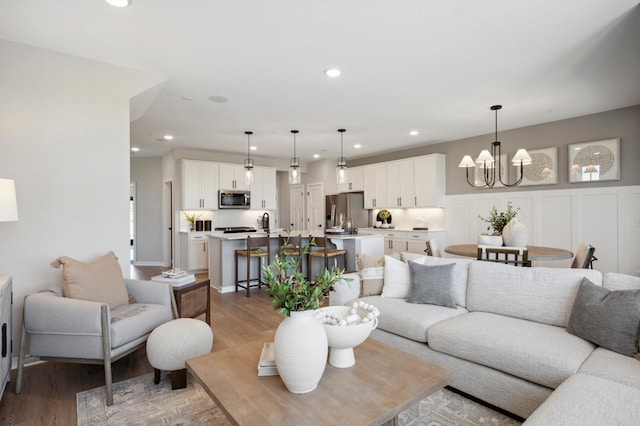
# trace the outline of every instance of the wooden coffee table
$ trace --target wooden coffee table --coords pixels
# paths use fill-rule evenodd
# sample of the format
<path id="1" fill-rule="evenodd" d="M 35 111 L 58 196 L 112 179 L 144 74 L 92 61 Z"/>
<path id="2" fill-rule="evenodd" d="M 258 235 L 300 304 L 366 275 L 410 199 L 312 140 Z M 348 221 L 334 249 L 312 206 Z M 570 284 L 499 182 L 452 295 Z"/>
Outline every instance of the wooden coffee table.
<path id="1" fill-rule="evenodd" d="M 187 369 L 193 375 L 232 422 L 239 425 L 340 425 L 381 425 L 391 421 L 396 424 L 398 414 L 409 406 L 448 384 L 454 375 L 451 371 L 377 341 L 370 338 L 355 349 L 356 365 L 345 369 L 336 368 L 328 364 L 317 388 L 308 394 L 293 394 L 287 390 L 279 376 L 257 376 L 257 366 L 264 341 L 273 341 L 273 331 L 263 338 L 186 361 Z"/>

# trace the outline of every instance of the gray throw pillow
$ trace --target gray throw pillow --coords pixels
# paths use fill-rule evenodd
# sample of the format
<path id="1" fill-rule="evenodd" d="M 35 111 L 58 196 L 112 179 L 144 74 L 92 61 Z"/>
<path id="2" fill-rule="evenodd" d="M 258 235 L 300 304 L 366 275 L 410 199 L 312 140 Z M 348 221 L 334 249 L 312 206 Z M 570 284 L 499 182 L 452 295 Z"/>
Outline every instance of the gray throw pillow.
<path id="1" fill-rule="evenodd" d="M 612 291 L 594 284 L 585 277 L 580 286 L 572 307 L 567 329 L 568 332 L 603 347 L 627 356 L 634 356 L 638 351 L 638 345 L 640 318 L 640 290 L 622 290 Z"/>
<path id="2" fill-rule="evenodd" d="M 452 275 L 455 264 L 437 265 L 423 265 L 409 260 L 408 264 L 410 268 L 411 276 L 411 285 L 407 301 L 408 303 L 421 304 L 430 304 L 449 307 L 450 308 L 456 308 L 455 300 L 453 296 L 452 285 Z"/>

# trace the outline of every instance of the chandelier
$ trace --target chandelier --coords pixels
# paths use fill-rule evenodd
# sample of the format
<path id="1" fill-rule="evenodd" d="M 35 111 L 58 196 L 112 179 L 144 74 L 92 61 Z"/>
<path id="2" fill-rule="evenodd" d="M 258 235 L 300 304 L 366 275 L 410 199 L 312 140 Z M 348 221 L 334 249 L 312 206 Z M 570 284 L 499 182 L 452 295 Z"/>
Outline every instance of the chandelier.
<path id="1" fill-rule="evenodd" d="M 289 184 L 301 184 L 300 168 L 299 159 L 296 155 L 296 134 L 300 132 L 297 130 L 290 130 L 293 135 L 294 147 L 293 156 L 290 160 L 289 177 Z"/>
<path id="2" fill-rule="evenodd" d="M 343 155 L 343 134 L 347 129 L 339 129 L 337 130 L 340 134 L 341 144 L 341 151 L 340 156 L 337 161 L 336 175 L 338 184 L 342 184 L 347 182 L 347 159 Z"/>
<path id="3" fill-rule="evenodd" d="M 474 188 L 493 188 L 498 182 L 506 187 L 511 187 L 519 185 L 522 181 L 524 176 L 524 166 L 532 164 L 532 160 L 525 149 L 519 149 L 511 161 L 513 166 L 517 167 L 519 164 L 519 177 L 514 183 L 508 184 L 503 179 L 501 165 L 501 147 L 497 137 L 497 112 L 503 107 L 500 105 L 493 105 L 490 109 L 495 112 L 495 140 L 491 145 L 491 152 L 488 150 L 482 150 L 474 162 L 470 155 L 465 155 L 459 165 L 459 167 L 465 167 L 467 183 Z M 476 162 L 482 170 L 482 180 L 478 186 L 470 181 L 469 174 L 469 168 L 476 167 Z"/>
<path id="4" fill-rule="evenodd" d="M 253 184 L 254 178 L 254 174 L 253 169 L 254 165 L 253 163 L 253 159 L 251 159 L 250 150 L 250 136 L 254 133 L 251 131 L 247 131 L 243 132 L 247 135 L 248 143 L 248 158 L 244 159 L 245 179 L 245 185 L 249 185 Z"/>

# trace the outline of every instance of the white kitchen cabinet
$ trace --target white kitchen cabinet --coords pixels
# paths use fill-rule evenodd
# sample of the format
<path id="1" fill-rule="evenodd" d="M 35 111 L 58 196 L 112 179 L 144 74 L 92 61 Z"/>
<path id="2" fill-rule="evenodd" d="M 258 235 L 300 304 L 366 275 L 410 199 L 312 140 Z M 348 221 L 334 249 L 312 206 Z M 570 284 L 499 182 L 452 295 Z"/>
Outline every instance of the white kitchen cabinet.
<path id="1" fill-rule="evenodd" d="M 338 185 L 338 189 L 340 193 L 351 192 L 359 192 L 364 190 L 364 168 L 362 167 L 347 168 L 347 182 Z"/>
<path id="2" fill-rule="evenodd" d="M 403 208 L 414 207 L 415 203 L 414 184 L 414 161 L 411 159 L 386 163 L 386 168 L 388 207 L 392 208 L 395 207 Z"/>
<path id="3" fill-rule="evenodd" d="M 183 251 L 183 255 L 186 254 L 186 262 L 183 262 L 187 265 L 186 269 L 190 272 L 206 271 L 208 268 L 208 249 L 209 237 L 205 234 L 199 234 L 190 233 L 186 234 L 182 234 Z"/>
<path id="4" fill-rule="evenodd" d="M 394 233 L 396 232 L 389 232 L 385 237 L 385 255 L 392 255 L 395 251 L 395 253 L 399 253 L 407 251 L 407 242 L 402 232 Z"/>
<path id="5" fill-rule="evenodd" d="M 364 204 L 365 209 L 370 209 L 388 207 L 387 198 L 387 184 L 386 167 L 384 163 L 365 166 L 363 168 L 364 185 L 363 186 L 365 199 Z"/>
<path id="6" fill-rule="evenodd" d="M 381 234 L 385 235 L 385 255 L 391 255 L 395 252 L 408 252 L 425 255 L 426 241 L 432 239 L 436 239 L 441 250 L 443 250 L 447 243 L 447 235 L 446 231 L 431 231 L 419 230 L 415 231 L 402 229 L 403 230 L 389 230 L 381 229 L 368 228 L 359 230 L 359 234 L 366 235 L 377 234 Z"/>
<path id="7" fill-rule="evenodd" d="M 277 200 L 276 169 L 267 167 L 254 167 L 254 183 L 251 187 L 251 208 L 254 209 L 277 210 Z"/>
<path id="8" fill-rule="evenodd" d="M 250 185 L 245 183 L 245 170 L 243 165 L 219 163 L 219 189 L 224 190 L 230 190 L 234 189 L 243 190 L 251 190 Z"/>
<path id="9" fill-rule="evenodd" d="M 441 154 L 433 154 L 425 156 L 414 158 L 414 186 L 415 200 L 414 207 L 445 207 L 445 155 Z"/>
<path id="10" fill-rule="evenodd" d="M 219 171 L 217 163 L 195 161 L 189 160 L 181 160 L 182 176 L 182 210 L 217 210 L 218 206 L 217 193 L 218 193 Z"/>
<path id="11" fill-rule="evenodd" d="M 10 374 L 12 359 L 12 276 L 0 276 L 0 324 L 1 328 L 0 357 L 0 400 L 10 379 Z"/>

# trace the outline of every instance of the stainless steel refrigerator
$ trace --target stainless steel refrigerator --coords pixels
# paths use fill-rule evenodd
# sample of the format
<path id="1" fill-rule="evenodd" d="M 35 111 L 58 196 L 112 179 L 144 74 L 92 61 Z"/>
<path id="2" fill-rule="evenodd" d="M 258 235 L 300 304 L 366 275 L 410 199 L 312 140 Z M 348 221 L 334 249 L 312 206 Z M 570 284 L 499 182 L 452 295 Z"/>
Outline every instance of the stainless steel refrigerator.
<path id="1" fill-rule="evenodd" d="M 353 193 L 345 193 L 326 196 L 326 229 L 331 229 L 332 227 L 341 225 L 340 220 L 343 221 L 342 225 L 344 226 L 348 218 L 350 218 L 354 229 L 361 228 L 370 227 L 372 223 L 371 220 L 371 210 L 364 208 L 364 192 L 355 192 Z"/>

